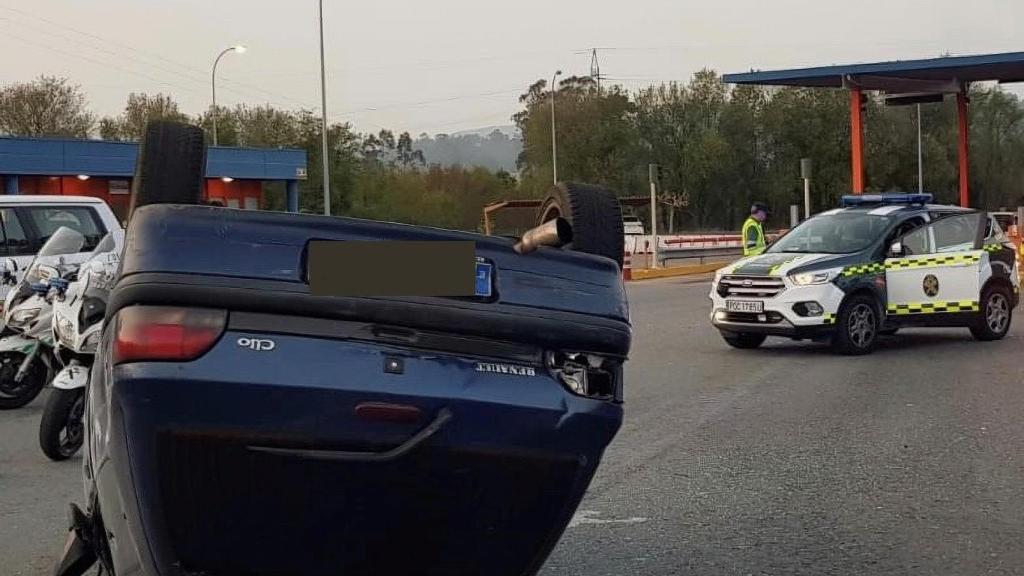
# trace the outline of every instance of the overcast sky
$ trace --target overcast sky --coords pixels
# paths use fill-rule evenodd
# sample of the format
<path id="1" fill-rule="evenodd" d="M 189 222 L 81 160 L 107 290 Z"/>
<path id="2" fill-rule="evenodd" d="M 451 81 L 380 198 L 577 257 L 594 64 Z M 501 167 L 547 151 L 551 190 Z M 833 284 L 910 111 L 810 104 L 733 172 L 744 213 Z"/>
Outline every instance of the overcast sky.
<path id="1" fill-rule="evenodd" d="M 725 72 L 926 57 L 1024 50 L 1024 3 L 1019 0 L 706 0 L 634 0 L 630 1 L 532 0 L 507 1 L 481 0 L 325 0 L 328 115 L 334 120 L 351 121 L 360 132 L 385 128 L 434 133 L 510 123 L 520 93 L 532 82 L 561 68 L 568 75 L 589 73 L 591 47 L 598 47 L 601 73 L 632 89 L 663 80 L 684 80 L 704 66 Z M 209 105 L 211 62 L 221 49 L 241 42 L 249 52 L 225 56 L 218 70 L 218 103 L 228 106 L 240 102 L 320 110 L 316 0 L 0 0 L 0 43 L 3 55 L 0 82 L 26 81 L 41 74 L 65 76 L 82 85 L 97 113 L 116 114 L 131 91 L 172 93 L 186 113 L 196 113 Z"/>

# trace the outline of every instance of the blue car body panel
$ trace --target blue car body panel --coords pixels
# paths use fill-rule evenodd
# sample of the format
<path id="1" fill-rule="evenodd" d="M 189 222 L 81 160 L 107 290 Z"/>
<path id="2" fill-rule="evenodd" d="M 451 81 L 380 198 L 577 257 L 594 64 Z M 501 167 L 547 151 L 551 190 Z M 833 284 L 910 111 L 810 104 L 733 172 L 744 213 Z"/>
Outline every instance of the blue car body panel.
<path id="1" fill-rule="evenodd" d="M 117 574 L 259 576 L 359 574 L 430 575 L 522 575 L 537 571 L 565 528 L 622 421 L 622 364 L 629 347 L 628 313 L 617 266 L 601 258 L 552 250 L 520 257 L 505 240 L 430 229 L 358 221 L 192 207 L 159 206 L 140 209 L 129 230 L 121 277 L 111 296 L 108 327 L 94 367 L 87 408 L 88 433 L 86 475 L 109 537 Z M 319 299 L 311 297 L 303 280 L 303 250 L 308 239 L 466 239 L 477 241 L 477 254 L 494 263 L 495 297 L 486 301 L 435 298 Z M 148 304 L 221 307 L 228 310 L 227 329 L 212 349 L 194 361 L 111 364 L 111 343 L 119 309 Z M 544 355 L 555 343 L 567 350 L 598 350 L 615 360 L 615 395 L 596 399 L 571 393 L 548 367 Z M 444 412 L 452 416 L 437 433 L 408 453 L 386 461 L 339 461 L 322 454 L 387 452 L 407 441 Z M 356 408 L 370 404 L 401 405 L 419 410 L 413 420 L 383 421 L 360 417 Z M 246 344 L 255 339 L 273 344 L 260 350 Z"/>

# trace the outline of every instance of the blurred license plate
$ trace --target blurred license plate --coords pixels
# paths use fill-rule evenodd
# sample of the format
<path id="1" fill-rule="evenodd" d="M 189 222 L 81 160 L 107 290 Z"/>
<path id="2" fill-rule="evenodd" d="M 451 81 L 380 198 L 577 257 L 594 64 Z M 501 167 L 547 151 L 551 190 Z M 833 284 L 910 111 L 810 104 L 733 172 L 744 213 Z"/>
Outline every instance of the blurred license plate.
<path id="1" fill-rule="evenodd" d="M 726 305 L 727 310 L 731 312 L 758 313 L 763 313 L 763 302 L 759 301 L 745 301 L 727 300 Z"/>
<path id="2" fill-rule="evenodd" d="M 492 294 L 492 275 L 493 265 L 478 259 L 476 263 L 475 290 L 475 296 L 480 297 L 490 297 Z"/>

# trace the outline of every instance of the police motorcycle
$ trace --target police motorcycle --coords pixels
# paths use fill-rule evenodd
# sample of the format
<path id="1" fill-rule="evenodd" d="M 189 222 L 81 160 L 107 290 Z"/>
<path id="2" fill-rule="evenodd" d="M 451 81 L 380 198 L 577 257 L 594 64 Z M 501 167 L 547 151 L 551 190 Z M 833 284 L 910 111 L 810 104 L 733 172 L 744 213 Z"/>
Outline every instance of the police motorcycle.
<path id="1" fill-rule="evenodd" d="M 53 314 L 52 329 L 55 342 L 54 355 L 63 367 L 52 381 L 52 390 L 47 400 L 40 423 L 39 434 L 40 447 L 46 456 L 55 461 L 65 460 L 78 452 L 84 441 L 83 417 L 85 404 L 85 391 L 92 365 L 102 333 L 107 294 L 120 262 L 113 234 L 107 234 L 77 271 L 77 280 L 63 278 L 52 280 Z"/>
<path id="2" fill-rule="evenodd" d="M 51 281 L 74 276 L 79 264 L 69 264 L 67 256 L 80 252 L 86 240 L 82 234 L 70 228 L 62 227 L 53 233 L 40 250 L 19 281 L 16 277 L 18 270 L 14 259 L 4 261 L 3 282 L 12 287 L 6 295 L 3 311 L 4 331 L 7 335 L 0 339 L 0 409 L 19 408 L 34 400 L 54 375 Z"/>

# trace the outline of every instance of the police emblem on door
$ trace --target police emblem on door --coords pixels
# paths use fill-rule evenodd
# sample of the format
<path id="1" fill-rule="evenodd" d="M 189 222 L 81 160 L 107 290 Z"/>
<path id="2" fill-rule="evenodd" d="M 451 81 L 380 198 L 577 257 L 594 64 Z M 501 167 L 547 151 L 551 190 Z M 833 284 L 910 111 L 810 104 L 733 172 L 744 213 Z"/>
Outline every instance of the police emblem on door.
<path id="1" fill-rule="evenodd" d="M 926 295 L 930 297 L 934 297 L 938 293 L 939 289 L 939 282 L 936 276 L 930 274 L 926 275 L 923 281 L 923 290 Z"/>

